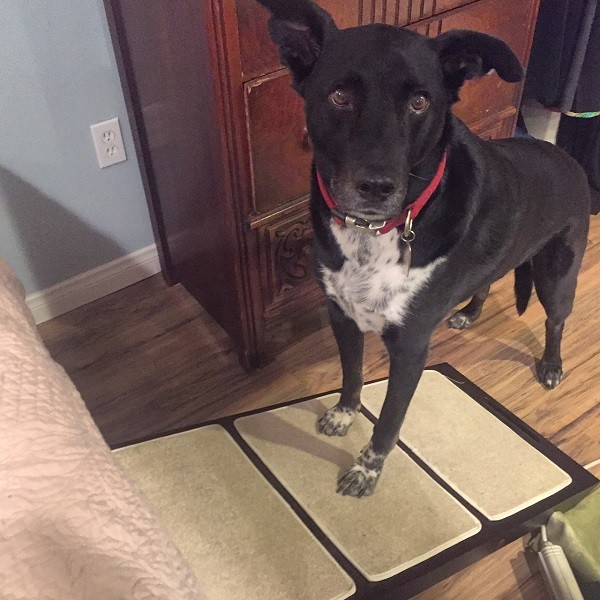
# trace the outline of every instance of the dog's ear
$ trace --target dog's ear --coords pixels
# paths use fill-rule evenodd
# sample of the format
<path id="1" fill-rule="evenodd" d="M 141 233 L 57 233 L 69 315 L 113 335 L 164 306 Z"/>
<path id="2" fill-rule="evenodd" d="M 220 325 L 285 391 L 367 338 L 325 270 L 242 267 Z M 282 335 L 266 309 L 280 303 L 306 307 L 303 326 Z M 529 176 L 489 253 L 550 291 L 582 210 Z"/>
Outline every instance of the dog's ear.
<path id="1" fill-rule="evenodd" d="M 332 18 L 327 12 L 309 0 L 257 0 L 270 11 L 272 16 L 268 24 L 270 36 L 279 49 L 279 56 L 282 63 L 291 71 L 296 89 L 299 89 L 305 78 L 309 75 L 321 53 L 325 40 L 337 30 Z"/>
<path id="2" fill-rule="evenodd" d="M 458 92 L 464 81 L 470 79 L 484 75 L 494 69 L 501 78 L 508 82 L 519 82 L 525 74 L 518 59 L 508 45 L 500 39 L 478 32 L 466 30 L 452 30 L 429 40 L 430 43 L 437 52 L 441 60 L 445 79 L 453 101 L 458 100 Z"/>

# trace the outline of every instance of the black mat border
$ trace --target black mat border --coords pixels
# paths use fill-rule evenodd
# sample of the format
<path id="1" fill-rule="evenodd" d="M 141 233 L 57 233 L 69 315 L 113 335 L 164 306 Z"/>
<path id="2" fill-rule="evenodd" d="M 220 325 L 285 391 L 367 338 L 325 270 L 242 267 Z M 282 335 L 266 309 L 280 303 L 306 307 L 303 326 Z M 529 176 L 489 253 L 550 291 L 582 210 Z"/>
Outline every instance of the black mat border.
<path id="1" fill-rule="evenodd" d="M 350 598 L 354 600 L 404 600 L 430 587 L 533 530 L 546 520 L 558 505 L 598 483 L 598 479 L 505 408 L 449 364 L 443 363 L 426 368 L 441 373 L 502 422 L 569 475 L 572 481 L 569 485 L 551 496 L 506 518 L 496 521 L 490 521 L 471 505 L 433 471 L 400 440 L 398 444 L 419 466 L 481 522 L 482 528 L 478 533 L 414 566 L 381 582 L 369 582 L 339 550 L 266 466 L 240 435 L 234 425 L 234 421 L 240 418 L 296 404 L 331 393 L 339 393 L 340 389 L 322 393 L 180 428 L 158 436 L 149 436 L 116 446 L 112 449 L 120 448 L 214 424 L 220 425 L 227 431 L 273 488 L 295 512 L 318 540 L 356 583 L 356 591 Z M 372 423 L 376 421 L 375 417 L 363 407 L 362 412 Z M 386 377 L 367 382 L 374 383 L 386 380 Z"/>

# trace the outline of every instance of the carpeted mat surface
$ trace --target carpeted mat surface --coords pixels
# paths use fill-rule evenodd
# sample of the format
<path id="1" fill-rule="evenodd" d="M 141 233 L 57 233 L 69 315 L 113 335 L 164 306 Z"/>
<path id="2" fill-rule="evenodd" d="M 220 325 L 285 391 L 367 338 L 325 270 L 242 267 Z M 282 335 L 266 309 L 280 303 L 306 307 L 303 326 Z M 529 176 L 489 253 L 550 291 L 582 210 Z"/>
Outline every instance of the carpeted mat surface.
<path id="1" fill-rule="evenodd" d="M 379 581 L 402 571 L 477 533 L 481 527 L 480 522 L 398 448 L 394 449 L 387 460 L 375 494 L 368 498 L 358 499 L 336 494 L 337 477 L 351 465 L 369 439 L 373 427 L 365 416 L 359 414 L 346 437 L 328 437 L 316 433 L 316 419 L 339 399 L 337 393 L 289 406 L 237 419 L 234 424 L 244 439 L 279 480 L 335 544 L 369 581 Z"/>
<path id="2" fill-rule="evenodd" d="M 472 384 L 462 383 L 474 399 L 437 371 L 425 371 L 401 431 L 401 442 L 423 462 L 416 462 L 398 446 L 389 454 L 374 496 L 359 499 L 337 495 L 337 477 L 351 465 L 372 436 L 372 422 L 360 413 L 346 437 L 329 437 L 317 433 L 316 420 L 339 399 L 338 393 L 289 403 L 281 407 L 223 419 L 214 424 L 120 449 L 115 456 L 140 486 L 194 570 L 209 600 L 342 600 L 349 597 L 395 600 L 428 582 L 437 582 L 448 564 L 457 566 L 470 551 L 497 544 L 501 537 L 523 523 L 521 509 L 545 510 L 566 498 L 592 485 L 584 471 L 529 429 L 498 405 L 494 408 Z M 377 417 L 383 403 L 388 381 L 365 385 L 362 398 L 365 409 Z M 304 509 L 296 514 L 284 499 L 290 496 Z M 568 474 L 541 453 L 546 451 Z M 336 563 L 329 549 L 355 581 Z"/>
<path id="3" fill-rule="evenodd" d="M 499 520 L 550 496 L 570 484 L 572 478 L 445 377 L 436 371 L 425 371 L 411 403 L 399 438 L 435 472 L 472 505 L 490 520 Z M 364 406 L 376 417 L 380 414 L 387 387 L 387 380 L 365 386 L 361 397 Z"/>
<path id="4" fill-rule="evenodd" d="M 273 489 L 223 428 L 213 425 L 124 448 L 115 453 L 118 460 L 140 487 L 164 524 L 169 529 L 183 554 L 195 572 L 209 600 L 341 600 L 353 594 L 355 586 L 352 580 L 335 562 L 290 508 Z"/>

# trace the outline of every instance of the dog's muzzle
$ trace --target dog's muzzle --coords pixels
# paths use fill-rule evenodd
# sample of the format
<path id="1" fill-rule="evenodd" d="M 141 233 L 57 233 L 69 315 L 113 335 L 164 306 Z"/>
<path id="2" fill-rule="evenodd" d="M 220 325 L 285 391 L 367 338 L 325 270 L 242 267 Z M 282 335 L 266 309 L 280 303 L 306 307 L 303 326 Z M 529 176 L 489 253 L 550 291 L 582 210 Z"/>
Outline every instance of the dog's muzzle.
<path id="1" fill-rule="evenodd" d="M 416 200 L 404 208 L 400 216 L 383 221 L 369 221 L 365 219 L 344 213 L 340 211 L 335 200 L 329 192 L 319 172 L 316 172 L 317 182 L 321 193 L 326 204 L 329 208 L 338 224 L 376 236 L 384 234 L 405 224 L 408 218 L 415 219 L 439 186 L 445 171 L 447 152 L 444 152 L 434 175 L 429 183 Z"/>

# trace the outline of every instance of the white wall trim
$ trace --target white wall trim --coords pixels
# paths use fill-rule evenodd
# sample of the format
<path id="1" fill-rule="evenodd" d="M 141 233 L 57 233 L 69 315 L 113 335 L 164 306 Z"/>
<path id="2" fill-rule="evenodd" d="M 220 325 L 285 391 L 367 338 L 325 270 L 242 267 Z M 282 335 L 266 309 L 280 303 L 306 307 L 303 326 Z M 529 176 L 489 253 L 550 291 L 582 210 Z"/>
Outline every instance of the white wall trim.
<path id="1" fill-rule="evenodd" d="M 154 275 L 161 271 L 156 245 L 154 244 L 88 271 L 41 291 L 30 294 L 26 297 L 26 302 L 38 324 L 60 315 Z"/>

